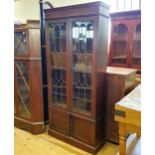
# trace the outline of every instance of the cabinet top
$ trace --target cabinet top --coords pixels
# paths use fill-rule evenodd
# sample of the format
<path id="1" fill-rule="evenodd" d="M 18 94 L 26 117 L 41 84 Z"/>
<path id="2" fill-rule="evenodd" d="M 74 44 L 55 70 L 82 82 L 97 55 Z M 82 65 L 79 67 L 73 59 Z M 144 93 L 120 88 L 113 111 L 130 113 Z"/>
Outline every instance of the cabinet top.
<path id="1" fill-rule="evenodd" d="M 85 16 L 92 15 L 90 16 L 96 15 L 94 16 L 98 15 L 102 15 L 108 18 L 109 18 L 109 5 L 106 4 L 102 2 L 98 1 L 98 2 L 87 3 L 83 4 L 67 6 L 63 7 L 60 7 L 48 9 L 45 10 L 45 20 L 61 18 L 65 18 L 74 17 Z"/>
<path id="2" fill-rule="evenodd" d="M 106 73 L 111 74 L 115 74 L 125 76 L 133 73 L 137 73 L 135 72 L 138 70 L 129 68 L 115 67 L 107 67 Z"/>
<path id="3" fill-rule="evenodd" d="M 40 28 L 40 21 L 38 20 L 27 20 L 27 22 L 23 24 L 24 23 L 20 24 L 15 24 L 14 26 L 15 30 L 23 29 L 34 28 L 38 28 L 36 29 Z"/>
<path id="4" fill-rule="evenodd" d="M 127 19 L 140 18 L 141 16 L 141 10 L 134 10 L 130 11 L 126 11 L 113 13 L 110 14 L 110 18 L 113 20 L 114 20 L 117 19 L 115 20 L 122 19 Z"/>

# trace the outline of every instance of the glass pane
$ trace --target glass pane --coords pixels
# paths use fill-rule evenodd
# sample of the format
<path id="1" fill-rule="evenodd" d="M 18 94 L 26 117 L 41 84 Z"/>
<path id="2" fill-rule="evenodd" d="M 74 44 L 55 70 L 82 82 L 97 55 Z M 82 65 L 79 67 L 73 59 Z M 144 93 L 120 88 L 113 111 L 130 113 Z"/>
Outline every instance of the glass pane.
<path id="1" fill-rule="evenodd" d="M 52 104 L 63 107 L 66 107 L 67 98 L 66 91 L 66 23 L 57 23 L 59 24 L 54 23 L 53 24 L 49 24 L 50 40 L 50 44 L 51 54 L 50 52 L 51 60 L 51 70 L 52 88 L 51 96 L 52 100 Z"/>
<path id="2" fill-rule="evenodd" d="M 50 50 L 53 52 L 55 52 L 55 36 L 54 29 L 55 29 L 53 25 L 51 23 L 49 26 L 49 32 L 50 46 Z"/>
<path id="3" fill-rule="evenodd" d="M 72 30 L 73 46 L 73 52 L 76 53 L 92 53 L 93 41 L 93 22 L 91 21 L 82 22 L 76 21 L 78 22 L 73 22 L 72 26 Z"/>
<path id="4" fill-rule="evenodd" d="M 14 45 L 15 47 L 14 48 L 15 52 L 14 50 L 15 54 L 16 55 L 22 55 L 27 54 L 26 39 L 26 33 L 24 32 L 15 32 L 14 39 Z"/>
<path id="5" fill-rule="evenodd" d="M 135 29 L 134 38 L 133 44 L 132 55 L 132 64 L 137 65 L 141 65 L 141 24 L 138 24 Z"/>
<path id="6" fill-rule="evenodd" d="M 56 48 L 55 46 L 56 50 L 55 48 L 56 52 L 60 52 L 60 31 L 59 26 L 55 26 L 55 44 Z"/>
<path id="7" fill-rule="evenodd" d="M 87 25 L 87 51 L 88 53 L 92 53 L 93 49 L 93 27 L 92 23 L 91 23 Z"/>
<path id="8" fill-rule="evenodd" d="M 61 45 L 60 43 L 61 47 L 61 51 L 64 52 L 66 51 L 66 25 L 64 23 L 61 27 L 61 34 L 60 32 L 61 40 Z"/>
<path id="9" fill-rule="evenodd" d="M 62 52 L 66 52 L 66 23 L 61 23 L 57 24 L 53 23 L 54 24 L 49 24 L 49 32 L 50 44 L 50 48 L 51 52 L 55 52 L 57 53 Z"/>
<path id="10" fill-rule="evenodd" d="M 16 63 L 17 73 L 16 77 L 17 79 L 17 90 L 19 101 L 19 112 L 22 117 L 29 118 L 31 117 L 30 108 L 30 101 L 29 90 L 28 79 L 29 81 L 28 76 L 28 71 L 27 64 L 23 62 L 18 62 Z"/>
<path id="11" fill-rule="evenodd" d="M 90 112 L 91 108 L 91 74 L 87 73 L 73 72 L 73 106 L 74 110 L 76 110 L 80 112 Z"/>
<path id="12" fill-rule="evenodd" d="M 126 64 L 127 59 L 128 43 L 128 30 L 126 26 L 122 24 L 118 24 L 120 25 L 115 26 L 113 30 L 113 34 L 112 38 L 113 36 L 112 45 L 112 63 L 121 64 Z"/>
<path id="13" fill-rule="evenodd" d="M 91 21 L 77 21 L 72 23 L 72 53 L 73 57 L 72 62 L 72 76 L 73 80 L 72 84 L 73 96 L 73 110 L 75 110 L 82 113 L 90 113 L 91 111 L 91 77 L 92 67 L 93 59 L 92 61 L 93 45 L 93 22 Z"/>
<path id="14" fill-rule="evenodd" d="M 64 107 L 66 106 L 66 70 L 58 69 L 54 69 L 53 67 L 51 72 L 52 82 L 52 104 L 53 104 Z"/>

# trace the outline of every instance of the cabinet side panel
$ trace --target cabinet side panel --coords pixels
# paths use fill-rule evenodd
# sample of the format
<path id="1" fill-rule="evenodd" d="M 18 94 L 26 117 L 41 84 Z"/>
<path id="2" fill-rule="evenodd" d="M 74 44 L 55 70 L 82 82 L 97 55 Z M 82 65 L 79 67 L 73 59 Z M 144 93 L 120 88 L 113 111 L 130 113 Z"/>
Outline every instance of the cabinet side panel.
<path id="1" fill-rule="evenodd" d="M 103 72 L 98 72 L 97 75 L 97 88 L 96 93 L 97 91 L 96 95 L 97 93 L 96 99 L 96 103 L 97 109 L 96 113 L 97 119 L 102 117 L 105 116 L 106 106 L 105 108 L 106 103 L 105 105 L 106 97 L 106 83 L 105 78 L 106 74 Z"/>
<path id="2" fill-rule="evenodd" d="M 32 110 L 32 114 L 35 114 L 32 117 L 33 121 L 41 121 L 45 120 L 43 118 L 43 100 L 42 83 L 42 74 L 41 65 L 41 61 L 30 61 L 30 86 L 31 84 L 30 94 L 32 103 L 31 106 Z"/>
<path id="3" fill-rule="evenodd" d="M 124 95 L 124 77 L 122 76 L 117 75 L 107 74 L 106 81 L 107 85 L 106 104 L 107 109 L 106 114 L 106 139 L 116 142 L 118 142 L 118 123 L 114 121 L 114 109 L 115 103 L 121 99 Z"/>
<path id="4" fill-rule="evenodd" d="M 109 18 L 103 17 L 104 16 L 99 16 L 99 28 L 97 34 L 98 32 L 97 37 L 98 35 L 97 40 L 97 47 L 96 45 L 97 49 L 97 68 L 104 70 L 106 69 L 107 63 L 107 59 L 108 55 L 107 57 L 108 47 L 108 39 L 109 23 Z"/>

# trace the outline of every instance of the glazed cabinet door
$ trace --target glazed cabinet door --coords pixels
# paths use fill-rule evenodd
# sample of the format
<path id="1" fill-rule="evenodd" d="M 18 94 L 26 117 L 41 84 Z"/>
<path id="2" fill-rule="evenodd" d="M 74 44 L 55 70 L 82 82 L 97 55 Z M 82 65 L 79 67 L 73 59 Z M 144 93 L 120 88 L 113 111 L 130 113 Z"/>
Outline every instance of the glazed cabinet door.
<path id="1" fill-rule="evenodd" d="M 14 61 L 14 115 L 17 116 L 18 116 L 18 97 L 17 86 L 16 73 L 17 75 L 16 71 L 17 73 L 16 68 L 15 64 L 16 64 Z"/>
<path id="2" fill-rule="evenodd" d="M 141 67 L 141 24 L 140 20 L 135 20 L 133 23 L 132 30 L 133 28 L 132 34 L 133 38 L 132 39 L 131 54 L 131 59 L 130 57 L 131 63 L 131 67 L 140 69 Z"/>
<path id="3" fill-rule="evenodd" d="M 15 75 L 16 85 L 15 83 L 16 89 L 16 94 L 15 92 L 16 96 L 15 101 L 17 103 L 15 103 L 17 107 L 15 108 L 18 109 L 18 112 L 15 113 L 17 113 L 19 114 L 17 115 L 23 118 L 28 119 L 28 120 L 31 119 L 31 115 L 30 100 L 30 92 L 29 79 L 30 81 L 29 76 L 29 66 L 27 61 L 21 61 L 15 60 Z"/>
<path id="4" fill-rule="evenodd" d="M 56 21 L 48 22 L 47 27 L 47 41 L 48 39 L 47 43 L 48 61 L 48 70 L 50 70 L 49 75 L 48 73 L 49 87 L 49 98 L 51 105 L 58 107 L 65 108 L 67 108 L 67 64 L 66 66 L 67 60 L 67 52 L 68 54 L 67 47 L 67 25 L 66 21 L 60 20 Z"/>
<path id="5" fill-rule="evenodd" d="M 72 30 L 71 34 L 72 38 L 71 52 L 72 62 L 71 66 L 72 76 L 72 109 L 74 112 L 91 115 L 92 110 L 92 88 L 93 62 L 93 57 L 94 49 L 93 51 L 94 45 L 93 47 L 94 37 L 94 23 L 93 19 L 89 18 L 79 18 L 75 19 L 72 19 L 71 26 L 71 30 Z"/>
<path id="6" fill-rule="evenodd" d="M 129 40 L 130 24 L 128 21 L 123 21 L 119 22 L 117 21 L 112 23 L 112 29 L 111 42 L 111 46 L 110 61 L 111 65 L 118 66 L 127 67 L 128 63 L 129 44 Z"/>
<path id="7" fill-rule="evenodd" d="M 27 38 L 27 34 L 25 30 L 21 31 L 20 29 L 20 31 L 16 31 L 14 34 L 14 53 L 15 57 L 21 56 L 25 56 L 29 54 L 28 53 L 27 41 L 28 43 Z"/>

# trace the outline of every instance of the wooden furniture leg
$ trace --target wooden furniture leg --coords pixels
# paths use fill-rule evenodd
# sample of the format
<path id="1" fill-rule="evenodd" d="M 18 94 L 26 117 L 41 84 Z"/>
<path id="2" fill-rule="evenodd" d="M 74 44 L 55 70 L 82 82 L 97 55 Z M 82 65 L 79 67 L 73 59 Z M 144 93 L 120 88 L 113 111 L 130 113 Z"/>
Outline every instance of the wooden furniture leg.
<path id="1" fill-rule="evenodd" d="M 121 123 L 119 123 L 119 155 L 125 155 L 126 153 L 126 128 L 125 124 Z"/>

